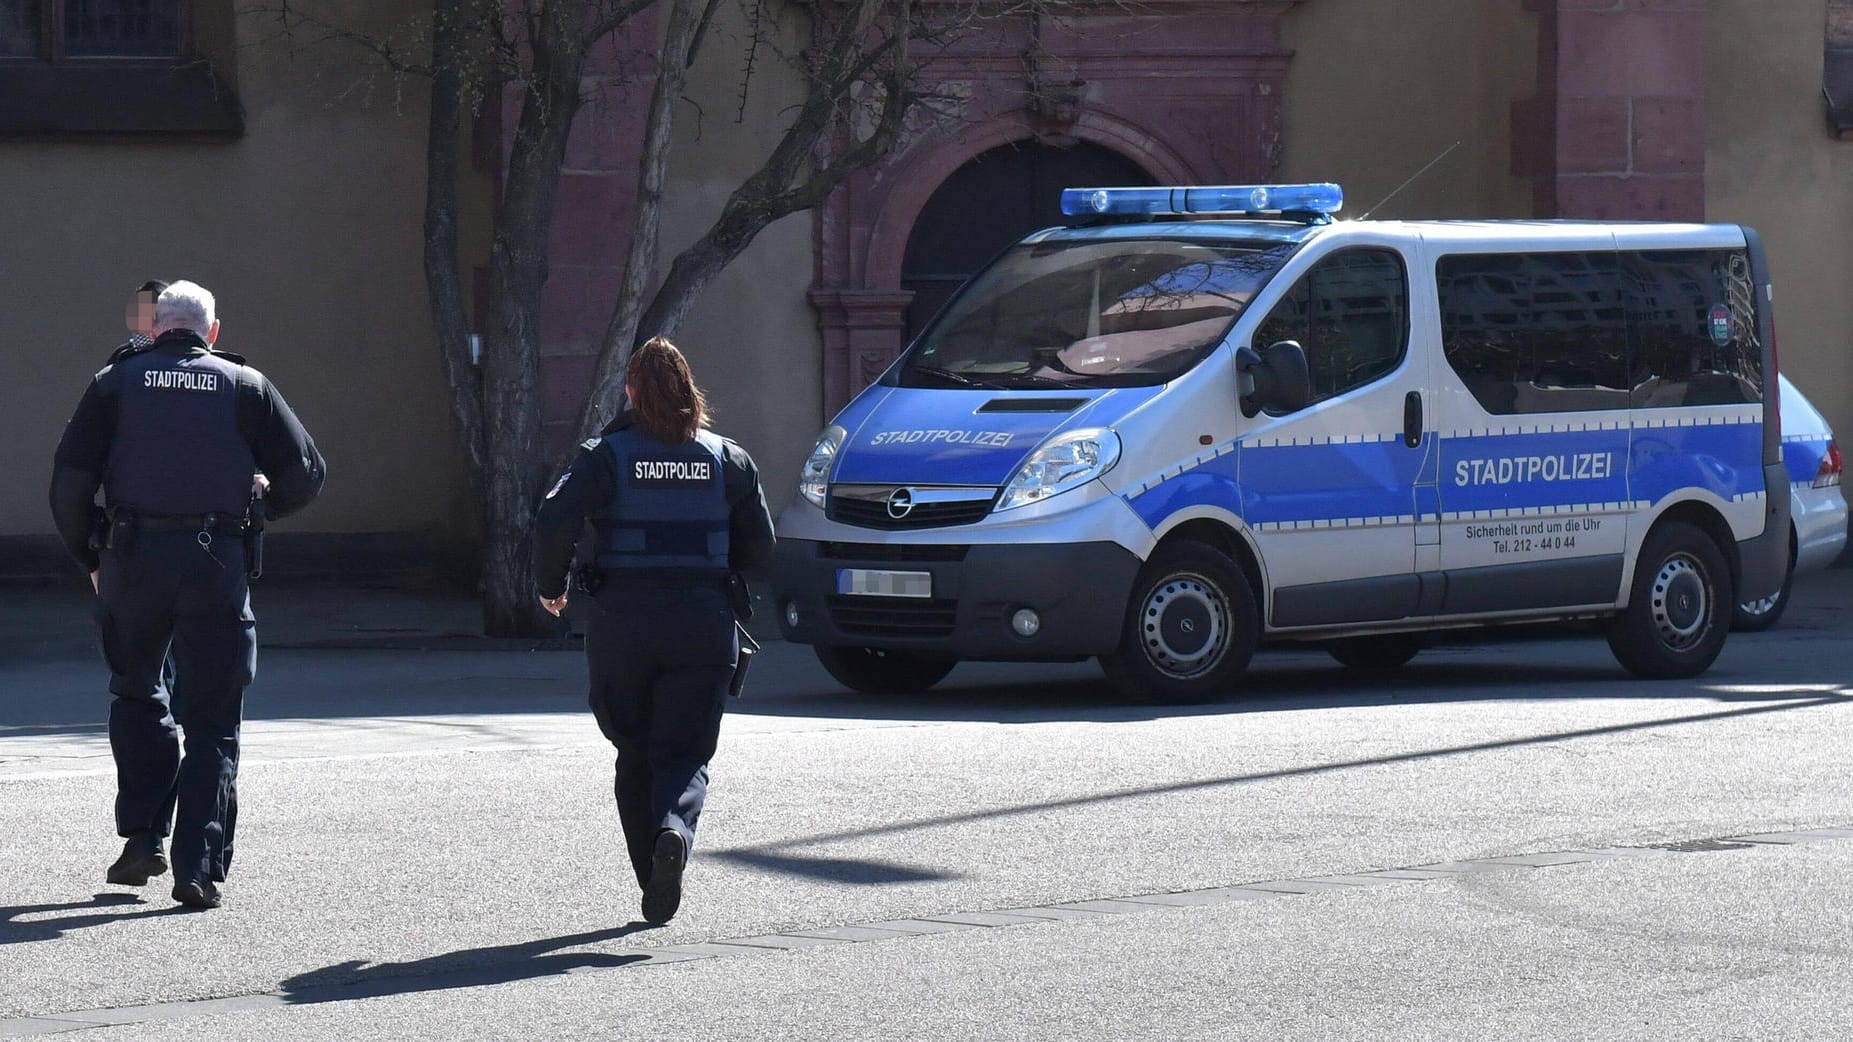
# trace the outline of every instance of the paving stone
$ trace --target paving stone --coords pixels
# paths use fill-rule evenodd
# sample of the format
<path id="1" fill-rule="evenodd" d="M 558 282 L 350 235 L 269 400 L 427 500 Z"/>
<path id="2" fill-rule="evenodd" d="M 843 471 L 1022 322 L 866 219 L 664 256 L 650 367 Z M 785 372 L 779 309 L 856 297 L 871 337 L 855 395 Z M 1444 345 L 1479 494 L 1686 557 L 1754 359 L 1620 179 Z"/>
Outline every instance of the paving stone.
<path id="1" fill-rule="evenodd" d="M 1050 921 L 1042 917 L 1015 913 L 987 911 L 971 911 L 919 917 L 928 921 L 955 923 L 964 925 L 986 927 L 998 927 Z"/>
<path id="2" fill-rule="evenodd" d="M 913 935 L 912 931 L 893 930 L 868 926 L 847 926 L 822 927 L 814 929 L 786 931 L 788 936 L 805 936 L 846 941 L 871 941 L 888 940 Z"/>
<path id="3" fill-rule="evenodd" d="M 1517 866 L 1480 861 L 1451 861 L 1413 866 L 1414 870 L 1434 871 L 1462 875 L 1490 872 L 1508 871 Z"/>
<path id="4" fill-rule="evenodd" d="M 1006 909 L 1000 910 L 1009 914 L 1017 914 L 1050 920 L 1096 919 L 1105 913 L 1062 906 L 1044 906 Z"/>
<path id="5" fill-rule="evenodd" d="M 1365 877 L 1379 877 L 1389 880 L 1427 880 L 1452 878 L 1461 874 L 1453 871 L 1439 871 L 1424 869 L 1390 869 L 1376 872 L 1358 873 Z"/>
<path id="6" fill-rule="evenodd" d="M 966 924 L 909 918 L 868 924 L 874 928 L 906 934 L 931 934 L 951 932 L 975 928 Z"/>
<path id="7" fill-rule="evenodd" d="M 1131 902 L 1171 907 L 1201 907 L 1237 901 L 1278 898 L 1281 894 L 1244 888 L 1227 887 L 1162 894 L 1142 895 L 1138 897 L 1123 899 Z"/>
<path id="8" fill-rule="evenodd" d="M 290 998 L 275 992 L 250 995 L 81 1011 L 70 1015 L 90 1024 L 127 1025 L 189 1017 L 255 1011 L 285 1007 L 293 1004 Z"/>
<path id="9" fill-rule="evenodd" d="M 1311 877 L 1304 881 L 1333 883 L 1354 886 L 1366 886 L 1381 885 L 1399 880 L 1390 879 L 1380 875 L 1346 874 L 1329 876 Z"/>
<path id="10" fill-rule="evenodd" d="M 1124 914 L 1147 911 L 1148 909 L 1135 903 L 1110 899 L 1098 899 L 1062 904 L 1054 907 L 1090 912 L 1100 912 L 1112 914 Z"/>
<path id="11" fill-rule="evenodd" d="M 1734 836 L 1726 838 L 1736 841 L 1776 845 L 1803 844 L 1833 841 L 1853 837 L 1853 830 L 1832 829 L 1780 832 Z"/>
<path id="12" fill-rule="evenodd" d="M 1546 867 L 1569 864 L 1586 863 L 1594 860 L 1594 856 L 1565 852 L 1554 852 L 1526 855 L 1521 855 L 1474 859 L 1475 863 L 1532 867 Z"/>
<path id="13" fill-rule="evenodd" d="M 668 953 L 679 953 L 701 957 L 736 957 L 767 953 L 772 949 L 732 945 L 710 942 L 692 942 L 694 943 L 661 946 L 653 951 Z"/>
<path id="14" fill-rule="evenodd" d="M 786 950 L 846 943 L 846 938 L 827 938 L 805 935 L 793 934 L 791 935 L 766 935 L 743 938 L 730 938 L 716 941 L 711 943 L 734 946 Z"/>
<path id="15" fill-rule="evenodd" d="M 27 1037 L 53 1034 L 102 1026 L 99 1022 L 71 1019 L 21 1017 L 20 1018 L 0 1019 L 0 1038 Z"/>
<path id="16" fill-rule="evenodd" d="M 1285 894 L 1303 894 L 1336 891 L 1356 891 L 1358 887 L 1350 884 L 1326 882 L 1310 879 L 1269 881 L 1245 884 L 1248 889 Z"/>

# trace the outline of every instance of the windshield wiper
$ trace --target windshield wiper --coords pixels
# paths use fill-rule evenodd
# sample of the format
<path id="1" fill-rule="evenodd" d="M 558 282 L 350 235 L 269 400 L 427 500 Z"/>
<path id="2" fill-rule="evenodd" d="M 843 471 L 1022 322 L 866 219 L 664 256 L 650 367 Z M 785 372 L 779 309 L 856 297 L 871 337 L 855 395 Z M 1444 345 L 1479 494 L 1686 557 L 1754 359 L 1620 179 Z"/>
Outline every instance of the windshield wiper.
<path id="1" fill-rule="evenodd" d="M 958 371 L 941 367 L 925 366 L 914 366 L 905 371 L 911 374 L 922 375 L 944 379 L 954 383 L 970 387 L 996 390 L 1005 388 L 999 384 L 974 379 Z"/>

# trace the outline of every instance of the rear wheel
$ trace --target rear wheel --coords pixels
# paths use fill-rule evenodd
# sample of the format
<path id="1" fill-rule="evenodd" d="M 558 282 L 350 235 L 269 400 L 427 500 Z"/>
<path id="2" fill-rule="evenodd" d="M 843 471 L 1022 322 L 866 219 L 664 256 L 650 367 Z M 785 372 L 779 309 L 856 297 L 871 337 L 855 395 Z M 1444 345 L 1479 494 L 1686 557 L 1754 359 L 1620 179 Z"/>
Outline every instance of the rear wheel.
<path id="1" fill-rule="evenodd" d="M 1136 701 L 1156 703 L 1190 703 L 1207 701 L 1228 692 L 1236 676 L 1247 666 L 1258 641 L 1258 616 L 1252 589 L 1234 561 L 1216 549 L 1200 543 L 1182 542 L 1160 547 L 1144 565 L 1133 588 L 1117 652 L 1100 658 L 1102 669 L 1123 694 Z"/>
<path id="2" fill-rule="evenodd" d="M 1789 566 L 1783 583 L 1779 590 L 1768 598 L 1752 601 L 1739 602 L 1735 607 L 1733 619 L 1733 630 L 1747 632 L 1760 632 L 1776 624 L 1789 602 L 1794 570 L 1794 550 L 1792 545 Z"/>
<path id="3" fill-rule="evenodd" d="M 816 645 L 813 650 L 820 662 L 835 680 L 854 691 L 869 694 L 909 694 L 925 691 L 945 677 L 958 662 L 953 656 L 921 652 L 889 650 L 855 646 Z"/>
<path id="4" fill-rule="evenodd" d="M 1383 670 L 1402 666 L 1412 659 L 1424 646 L 1420 634 L 1399 633 L 1366 636 L 1336 640 L 1327 645 L 1327 650 L 1340 663 L 1348 668 L 1364 670 Z"/>
<path id="5" fill-rule="evenodd" d="M 1674 522 L 1658 526 L 1644 541 L 1637 564 L 1628 608 L 1608 623 L 1608 642 L 1618 661 L 1632 673 L 1645 678 L 1681 678 L 1694 676 L 1708 669 L 1721 650 L 1729 630 L 1729 613 L 1733 600 L 1732 580 L 1723 553 L 1704 531 L 1688 523 Z"/>

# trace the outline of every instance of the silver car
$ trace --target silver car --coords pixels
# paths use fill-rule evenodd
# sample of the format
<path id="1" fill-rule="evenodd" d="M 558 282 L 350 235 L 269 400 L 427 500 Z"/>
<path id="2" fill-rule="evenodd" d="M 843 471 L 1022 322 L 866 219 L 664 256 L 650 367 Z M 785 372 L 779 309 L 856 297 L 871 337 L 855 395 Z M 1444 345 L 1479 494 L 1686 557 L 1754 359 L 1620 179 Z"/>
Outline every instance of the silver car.
<path id="1" fill-rule="evenodd" d="M 1794 573 L 1826 568 L 1841 554 L 1847 540 L 1848 510 L 1841 488 L 1842 454 L 1825 419 L 1785 375 L 1780 377 L 1780 409 L 1784 460 L 1790 476 L 1792 521 L 1789 578 L 1774 596 L 1738 605 L 1734 617 L 1734 628 L 1740 631 L 1759 631 L 1774 625 L 1787 606 Z"/>

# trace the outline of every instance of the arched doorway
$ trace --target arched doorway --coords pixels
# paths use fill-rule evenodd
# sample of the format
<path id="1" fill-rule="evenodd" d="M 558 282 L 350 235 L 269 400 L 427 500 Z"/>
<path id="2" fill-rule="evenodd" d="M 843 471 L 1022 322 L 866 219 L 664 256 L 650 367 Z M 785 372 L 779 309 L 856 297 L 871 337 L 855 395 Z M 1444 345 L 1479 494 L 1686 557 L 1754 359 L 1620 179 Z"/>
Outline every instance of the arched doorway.
<path id="1" fill-rule="evenodd" d="M 1026 139 L 983 152 L 953 172 L 929 197 L 910 233 L 903 257 L 900 288 L 914 295 L 906 310 L 904 336 L 910 341 L 960 285 L 1006 247 L 1031 231 L 1064 222 L 1059 203 L 1061 189 L 1074 186 L 1151 185 L 1152 177 L 1139 164 L 1107 148 L 1087 142 L 1057 148 Z"/>

